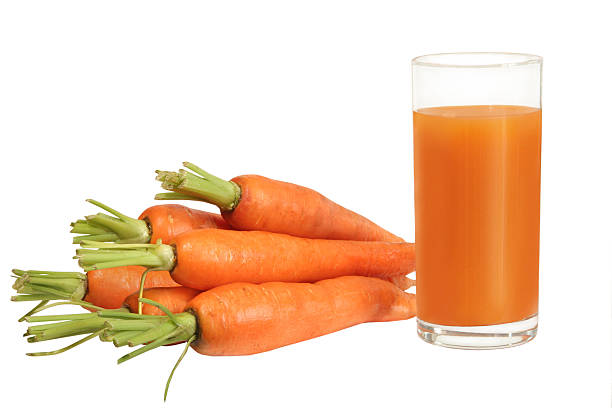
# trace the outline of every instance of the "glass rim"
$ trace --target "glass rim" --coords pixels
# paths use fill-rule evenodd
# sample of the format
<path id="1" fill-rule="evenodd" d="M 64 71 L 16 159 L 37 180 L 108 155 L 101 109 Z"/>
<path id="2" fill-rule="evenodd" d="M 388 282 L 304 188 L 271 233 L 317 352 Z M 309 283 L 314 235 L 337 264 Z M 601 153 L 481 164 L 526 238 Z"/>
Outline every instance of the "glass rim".
<path id="1" fill-rule="evenodd" d="M 418 56 L 412 59 L 412 65 L 428 67 L 449 68 L 502 68 L 532 64 L 542 64 L 543 57 L 534 54 L 503 52 L 452 52 L 450 53 L 437 53 Z M 437 59 L 448 59 L 448 57 L 471 56 L 485 56 L 508 58 L 513 57 L 514 61 L 492 63 L 488 64 L 453 63 L 434 62 Z"/>

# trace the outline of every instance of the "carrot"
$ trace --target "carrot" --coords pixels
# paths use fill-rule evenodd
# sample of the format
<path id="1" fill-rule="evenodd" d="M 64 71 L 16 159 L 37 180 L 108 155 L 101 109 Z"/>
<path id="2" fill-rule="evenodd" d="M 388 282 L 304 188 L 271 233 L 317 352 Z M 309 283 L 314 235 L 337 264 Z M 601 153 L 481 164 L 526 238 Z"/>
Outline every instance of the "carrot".
<path id="1" fill-rule="evenodd" d="M 92 270 L 86 274 L 75 272 L 25 271 L 16 269 L 12 271 L 16 278 L 13 288 L 20 294 L 10 299 L 14 301 L 26 301 L 33 300 L 44 301 L 65 299 L 70 300 L 82 300 L 99 307 L 110 309 L 118 308 L 122 306 L 126 297 L 135 291 L 139 289 L 142 275 L 146 268 L 139 266 L 120 266 L 120 267 Z M 150 271 L 145 278 L 145 287 L 175 287 L 180 285 L 173 281 L 167 271 Z"/>
<path id="2" fill-rule="evenodd" d="M 81 242 L 81 247 L 98 249 L 77 249 L 77 257 L 80 265 L 86 270 L 136 264 L 153 269 L 169 270 L 173 279 L 181 285 L 201 290 L 205 290 L 228 283 L 237 282 L 261 283 L 274 281 L 289 282 L 310 282 L 347 275 L 388 277 L 410 273 L 415 269 L 414 244 L 406 243 L 367 242 L 300 238 L 287 235 L 256 231 L 241 231 L 208 229 L 190 231 L 177 236 L 172 245 L 158 244 L 120 244 L 100 243 L 85 241 Z"/>
<path id="3" fill-rule="evenodd" d="M 414 286 L 416 286 L 416 280 L 411 279 L 404 275 L 392 275 L 394 276 L 384 277 L 380 278 L 387 281 L 388 281 L 392 283 L 400 289 L 404 291 Z"/>
<path id="4" fill-rule="evenodd" d="M 220 215 L 192 209 L 184 206 L 174 204 L 153 206 L 147 209 L 136 219 L 130 218 L 107 206 L 94 200 L 87 201 L 113 214 L 115 218 L 109 216 L 105 214 L 99 214 L 88 216 L 84 219 L 71 224 L 73 228 L 71 232 L 87 234 L 75 237 L 72 243 L 79 243 L 83 240 L 91 240 L 100 242 L 135 243 L 157 243 L 160 239 L 165 245 L 173 242 L 174 238 L 182 233 L 195 229 L 215 228 L 220 229 L 232 229 Z M 405 290 L 414 285 L 414 281 L 404 276 L 399 275 L 387 278 L 403 290 Z"/>
<path id="5" fill-rule="evenodd" d="M 393 285 L 380 279 L 354 276 L 347 276 L 313 283 L 266 283 L 258 285 L 239 283 L 218 287 L 195 297 L 186 308 L 195 315 L 198 322 L 199 336 L 193 344 L 194 349 L 201 354 L 214 355 L 241 355 L 258 353 L 337 331 L 363 322 L 401 320 L 413 317 L 416 309 L 414 295 L 403 292 Z"/>
<path id="6" fill-rule="evenodd" d="M 163 305 L 172 313 L 178 313 L 183 312 L 190 301 L 202 291 L 180 286 L 176 287 L 153 287 L 144 290 L 142 297 L 154 301 Z M 139 292 L 137 291 L 128 296 L 124 301 L 124 306 L 134 313 L 138 313 L 138 306 Z M 142 310 L 142 314 L 149 315 L 166 315 L 159 308 L 149 304 L 144 304 Z"/>
<path id="7" fill-rule="evenodd" d="M 203 201 L 216 205 L 221 209 L 223 217 L 232 228 L 240 230 L 257 230 L 288 234 L 300 237 L 345 240 L 403 242 L 401 238 L 387 231 L 366 218 L 339 205 L 313 190 L 308 188 L 255 175 L 240 176 L 228 181 L 223 180 L 208 173 L 193 164 L 185 162 L 184 166 L 195 173 L 182 170 L 176 172 L 158 171 L 157 179 L 162 182 L 162 187 L 173 192 L 158 194 L 155 199 L 182 199 Z"/>
<path id="8" fill-rule="evenodd" d="M 88 314 L 27 318 L 31 321 L 69 320 L 68 322 L 28 327 L 29 343 L 79 334 L 92 333 L 64 349 L 53 352 L 33 353 L 28 355 L 47 355 L 62 352 L 96 336 L 120 346 L 144 346 L 120 358 L 119 364 L 159 346 L 185 341 L 187 345 L 171 373 L 166 386 L 166 393 L 174 371 L 191 345 L 200 354 L 216 356 L 248 355 L 267 351 L 327 334 L 362 323 L 410 319 L 416 313 L 415 295 L 406 293 L 390 283 L 380 279 L 356 276 L 346 276 L 313 283 L 289 283 L 273 282 L 261 284 L 237 283 L 221 286 L 199 294 L 188 303 L 183 313 L 175 314 L 162 304 L 146 299 L 141 300 L 160 308 L 167 316 L 151 316 L 131 314 L 118 311 L 102 311 Z"/>
<path id="9" fill-rule="evenodd" d="M 168 243 L 176 236 L 183 232 L 195 229 L 213 228 L 226 229 L 230 228 L 221 215 L 193 209 L 178 204 L 159 205 L 148 208 L 136 219 L 127 216 L 97 201 L 89 199 L 87 201 L 108 212 L 114 216 L 101 213 L 88 216 L 71 224 L 71 233 L 83 234 L 73 238 L 73 243 L 77 244 L 83 240 L 124 243 L 154 243 L 160 240 L 164 243 Z"/>

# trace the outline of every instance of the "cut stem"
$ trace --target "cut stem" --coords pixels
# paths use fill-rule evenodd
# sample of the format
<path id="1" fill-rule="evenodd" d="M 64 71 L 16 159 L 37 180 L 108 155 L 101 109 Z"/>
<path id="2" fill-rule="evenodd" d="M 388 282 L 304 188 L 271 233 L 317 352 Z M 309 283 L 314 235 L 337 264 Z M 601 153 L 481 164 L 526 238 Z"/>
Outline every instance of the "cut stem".
<path id="1" fill-rule="evenodd" d="M 173 247 L 161 243 L 153 244 L 124 244 L 100 243 L 86 240 L 81 242 L 82 249 L 77 249 L 75 258 L 79 260 L 79 264 L 85 271 L 122 266 L 137 265 L 143 266 L 153 270 L 166 270 L 170 271 L 174 268 L 176 259 Z"/>
<path id="2" fill-rule="evenodd" d="M 78 220 L 71 224 L 71 232 L 77 234 L 84 234 L 73 238 L 73 243 L 78 244 L 84 240 L 102 242 L 131 243 L 148 243 L 151 238 L 151 232 L 149 224 L 145 221 L 129 217 L 95 200 L 89 199 L 86 201 L 106 211 L 112 215 L 100 213 L 94 215 L 86 216 L 84 220 Z"/>
<path id="3" fill-rule="evenodd" d="M 114 343 L 115 347 L 119 347 L 127 345 L 129 340 L 140 333 L 139 331 L 122 331 L 120 332 L 112 332 L 113 334 L 110 341 Z"/>
<path id="4" fill-rule="evenodd" d="M 174 192 L 174 195 L 167 194 L 163 195 L 157 195 L 155 199 L 187 199 L 204 201 L 217 206 L 223 211 L 230 211 L 234 209 L 239 202 L 241 193 L 240 187 L 234 182 L 221 179 L 188 162 L 183 162 L 183 164 L 189 171 L 182 169 L 177 172 L 160 171 L 156 171 L 157 175 L 156 179 L 162 182 L 162 188 Z"/>
<path id="5" fill-rule="evenodd" d="M 45 300 L 60 300 L 62 299 L 78 301 L 84 298 L 87 291 L 87 276 L 81 273 L 71 272 L 31 271 L 27 271 L 14 269 L 13 272 L 17 278 L 12 287 L 21 295 L 12 297 L 12 301 Z"/>
<path id="6" fill-rule="evenodd" d="M 103 341 L 112 342 L 117 346 L 146 344 L 123 357 L 118 361 L 121 363 L 162 345 L 171 344 L 189 340 L 196 332 L 196 319 L 192 313 L 186 312 L 174 315 L 170 313 L 166 316 L 151 316 L 128 313 L 126 309 L 108 310 L 103 309 L 97 312 L 77 314 L 38 316 L 28 317 L 29 321 L 43 322 L 50 321 L 54 323 L 49 323 L 29 326 L 26 333 L 27 341 L 32 343 L 86 334 L 85 337 L 63 348 L 48 352 L 27 353 L 32 356 L 41 356 L 58 354 L 71 349 L 97 336 Z M 62 304 L 86 303 L 84 302 L 57 302 L 44 308 L 56 306 Z M 168 311 L 157 303 L 146 299 L 141 299 L 164 310 Z"/>
<path id="7" fill-rule="evenodd" d="M 94 312 L 90 314 L 93 315 L 89 318 L 80 320 L 36 326 L 29 327 L 27 333 L 34 336 L 28 339 L 29 342 L 37 342 L 67 337 L 95 332 L 106 328 L 105 324 L 106 322 L 104 318 L 97 317 Z"/>

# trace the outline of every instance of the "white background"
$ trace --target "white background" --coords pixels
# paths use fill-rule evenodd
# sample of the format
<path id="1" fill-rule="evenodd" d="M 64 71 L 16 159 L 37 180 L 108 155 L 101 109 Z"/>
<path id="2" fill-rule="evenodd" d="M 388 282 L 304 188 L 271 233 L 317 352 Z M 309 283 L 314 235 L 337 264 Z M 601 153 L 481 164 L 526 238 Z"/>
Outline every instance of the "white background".
<path id="1" fill-rule="evenodd" d="M 514 349 L 474 352 L 445 349 L 425 344 L 415 335 L 415 321 L 364 325 L 293 346 L 250 357 L 213 358 L 190 352 L 175 375 L 167 406 L 293 406 L 436 406 L 503 407 L 530 406 L 609 407 L 611 388 L 611 160 L 609 15 L 598 1 L 568 2 L 408 1 L 209 2 L 105 1 L 4 1 L 0 9 L 0 170 L 3 182 L 0 270 L 4 271 L 5 302 L 2 313 L 3 404 L 62 406 L 161 406 L 164 381 L 180 350 L 175 347 L 162 348 L 117 367 L 114 361 L 125 351 L 95 341 L 57 357 L 28 358 L 23 353 L 59 347 L 62 343 L 29 345 L 20 337 L 26 326 L 15 321 L 26 305 L 8 303 L 11 267 L 78 271 L 68 233 L 68 222 L 94 211 L 83 199 L 93 197 L 134 216 L 153 203 L 153 194 L 160 191 L 152 170 L 178 168 L 182 160 L 191 160 L 223 178 L 253 172 L 309 186 L 410 240 L 414 237 L 412 163 L 410 58 L 426 53 L 482 50 L 536 53 L 544 57 L 540 332 L 533 342 Z"/>

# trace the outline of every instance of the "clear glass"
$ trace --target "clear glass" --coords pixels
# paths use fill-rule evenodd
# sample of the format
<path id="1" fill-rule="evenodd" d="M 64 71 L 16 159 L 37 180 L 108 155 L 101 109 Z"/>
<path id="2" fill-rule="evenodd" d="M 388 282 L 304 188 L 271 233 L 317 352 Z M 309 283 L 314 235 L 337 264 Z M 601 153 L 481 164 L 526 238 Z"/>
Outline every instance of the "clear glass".
<path id="1" fill-rule="evenodd" d="M 412 63 L 414 144 L 418 334 L 424 341 L 448 347 L 472 349 L 504 348 L 525 343 L 536 335 L 538 304 L 540 185 L 541 127 L 541 84 L 542 58 L 534 55 L 506 53 L 457 53 L 428 55 L 415 58 Z"/>

